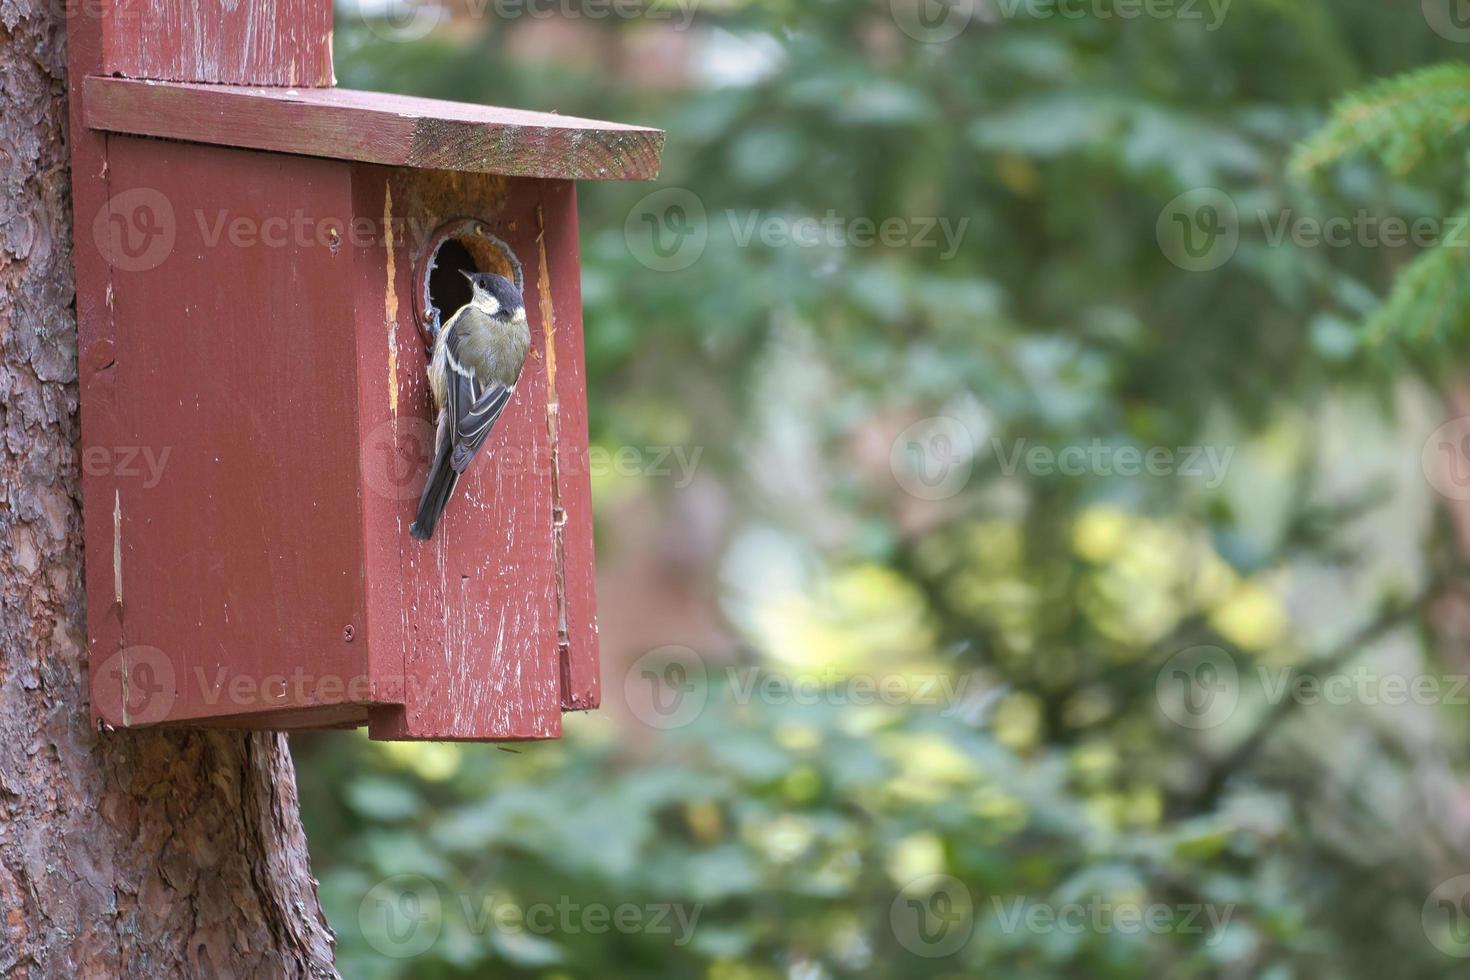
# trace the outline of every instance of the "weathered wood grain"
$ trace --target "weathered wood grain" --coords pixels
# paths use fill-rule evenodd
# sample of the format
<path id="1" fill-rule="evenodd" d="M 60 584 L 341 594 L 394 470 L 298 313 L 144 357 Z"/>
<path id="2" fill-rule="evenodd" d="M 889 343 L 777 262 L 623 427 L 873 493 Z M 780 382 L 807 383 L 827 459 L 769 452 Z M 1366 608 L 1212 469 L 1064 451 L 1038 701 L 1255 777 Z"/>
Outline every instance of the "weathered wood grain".
<path id="1" fill-rule="evenodd" d="M 547 370 L 555 400 L 547 405 L 547 424 L 556 452 L 551 461 L 560 614 L 559 631 L 563 710 L 590 710 L 600 705 L 600 663 L 596 613 L 593 511 L 589 466 L 589 428 L 580 283 L 576 184 L 558 184 L 537 208 L 536 255 L 526 257 L 537 266 L 536 290 L 527 294 L 527 304 L 538 311 L 548 356 Z"/>
<path id="2" fill-rule="evenodd" d="M 558 477 L 555 460 L 585 458 L 587 436 L 577 301 L 576 225 L 568 220 L 575 205 L 571 183 L 360 166 L 354 168 L 355 211 L 378 214 L 384 228 L 399 229 L 388 248 L 376 242 L 358 250 L 359 410 L 363 432 L 391 432 L 399 458 L 417 457 L 418 466 L 405 479 L 405 494 L 383 493 L 383 481 L 366 472 L 363 518 L 367 536 L 368 606 L 374 676 L 405 678 L 399 707 L 374 708 L 368 727 L 373 738 L 494 739 L 546 738 L 560 735 L 566 657 L 575 654 L 580 707 L 595 706 L 597 649 L 590 583 L 593 574 L 590 488 L 585 468 Z M 432 542 L 415 542 L 407 534 L 427 466 L 432 412 L 425 376 L 425 354 L 412 314 L 413 268 L 436 227 L 464 215 L 478 218 L 513 251 L 523 266 L 533 346 L 512 401 L 462 480 Z M 556 410 L 571 413 L 571 424 L 552 425 Z M 573 624 L 564 653 L 562 623 Z M 565 550 L 557 546 L 566 534 L 574 539 Z"/>
<path id="3" fill-rule="evenodd" d="M 558 179 L 656 179 L 665 135 L 659 130 L 545 113 L 340 89 L 283 89 L 183 84 L 94 77 L 86 79 L 86 123 L 91 129 L 397 166 Z"/>
<path id="4" fill-rule="evenodd" d="M 361 699 L 366 677 L 359 493 L 351 254 L 327 241 L 328 229 L 346 229 L 352 206 L 349 168 L 333 161 L 117 136 L 108 137 L 111 206 L 122 229 L 153 230 L 162 251 L 118 248 L 110 274 L 116 443 L 167 464 L 117 480 L 103 498 L 114 545 L 96 553 L 116 555 L 92 568 L 120 606 L 127 645 L 157 650 L 154 678 L 172 677 L 174 688 L 137 718 L 100 698 L 98 707 L 111 725 L 250 715 L 282 708 L 313 709 Z"/>
<path id="5" fill-rule="evenodd" d="M 196 0 L 87 0 L 86 11 L 106 11 L 101 20 L 103 43 L 103 73 L 132 77 L 180 81 L 287 86 L 328 86 L 333 84 L 332 49 L 332 4 L 321 0 L 254 0 L 201 4 Z"/>

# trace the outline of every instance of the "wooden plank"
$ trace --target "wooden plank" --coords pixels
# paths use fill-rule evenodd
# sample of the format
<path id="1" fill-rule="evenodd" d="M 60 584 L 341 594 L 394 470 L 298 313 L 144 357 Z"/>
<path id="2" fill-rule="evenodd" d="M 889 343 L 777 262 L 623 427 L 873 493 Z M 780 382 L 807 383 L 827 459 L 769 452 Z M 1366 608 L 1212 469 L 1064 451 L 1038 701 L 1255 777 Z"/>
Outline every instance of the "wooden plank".
<path id="1" fill-rule="evenodd" d="M 91 129 L 405 167 L 562 179 L 656 179 L 665 135 L 660 130 L 553 114 L 331 88 L 298 90 L 153 82 L 93 76 L 86 79 L 86 123 Z"/>
<path id="2" fill-rule="evenodd" d="M 123 633 L 128 646 L 152 651 L 148 674 L 172 678 L 175 689 L 158 722 L 237 716 L 360 701 L 370 693 L 358 460 L 352 254 L 317 235 L 325 224 L 343 224 L 352 207 L 350 166 L 341 162 L 116 136 L 109 139 L 109 180 L 120 228 L 159 235 L 161 250 L 143 249 L 143 234 L 113 257 L 110 294 L 116 332 L 114 382 L 120 401 L 111 448 L 132 461 L 105 500 L 118 545 Z M 113 555 L 112 541 L 89 530 L 88 557 Z M 287 223 L 298 214 L 306 223 L 299 234 Z"/>
<path id="3" fill-rule="evenodd" d="M 103 73 L 130 77 L 195 82 L 285 86 L 328 86 L 333 84 L 332 47 L 332 4 L 323 0 L 249 0 L 243 3 L 219 3 L 203 6 L 196 0 L 87 0 L 103 11 Z"/>
<path id="4" fill-rule="evenodd" d="M 69 129 L 71 145 L 72 204 L 76 233 L 73 241 L 78 337 L 78 378 L 82 460 L 88 446 L 113 447 L 118 445 L 117 395 L 114 379 L 115 345 L 114 318 L 108 301 L 111 277 L 106 239 L 93 233 L 97 215 L 108 210 L 107 163 L 107 134 L 87 129 L 82 123 L 85 101 L 82 79 L 102 68 L 100 20 L 73 10 L 67 18 Z M 121 724 L 126 690 L 124 683 L 130 669 L 122 633 L 122 608 L 115 598 L 117 586 L 113 564 L 113 500 L 121 485 L 116 467 L 81 466 L 83 534 L 87 568 L 85 577 L 91 717 L 94 723 Z"/>
<path id="5" fill-rule="evenodd" d="M 549 475 L 548 386 L 545 335 L 536 304 L 528 306 L 533 345 L 513 398 L 461 482 L 430 543 L 414 541 L 408 532 L 427 470 L 432 428 L 425 353 L 413 316 L 414 271 L 436 228 L 458 217 L 478 217 L 522 260 L 528 296 L 541 288 L 536 262 L 537 210 L 563 183 L 362 165 L 354 168 L 354 211 L 388 230 L 392 241 L 362 242 L 357 249 L 357 321 L 360 383 L 359 418 L 364 443 L 362 487 L 374 674 L 405 679 L 401 708 L 379 707 L 370 713 L 369 736 L 378 739 L 518 739 L 559 737 L 561 730 L 561 693 L 552 482 Z M 377 459 L 415 459 L 412 475 L 384 479 Z"/>
<path id="6" fill-rule="evenodd" d="M 527 304 L 537 308 L 549 353 L 547 369 L 557 400 L 547 407 L 548 426 L 556 452 L 549 467 L 555 484 L 554 508 L 560 613 L 561 698 L 563 710 L 590 710 L 600 705 L 600 669 L 596 615 L 594 537 L 591 484 L 588 463 L 589 435 L 580 280 L 576 184 L 569 182 L 554 185 L 537 211 L 537 252 L 533 258 L 538 270 L 538 290 L 527 295 Z"/>

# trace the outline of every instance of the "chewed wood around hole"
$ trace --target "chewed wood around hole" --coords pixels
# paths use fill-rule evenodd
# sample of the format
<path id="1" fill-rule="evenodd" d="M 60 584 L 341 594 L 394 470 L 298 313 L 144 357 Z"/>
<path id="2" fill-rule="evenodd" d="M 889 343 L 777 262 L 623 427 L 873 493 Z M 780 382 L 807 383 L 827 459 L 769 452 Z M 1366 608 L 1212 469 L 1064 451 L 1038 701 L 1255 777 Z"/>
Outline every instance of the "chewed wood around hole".
<path id="1" fill-rule="evenodd" d="M 496 272 L 512 280 L 519 289 L 524 289 L 524 276 L 521 264 L 505 243 L 491 232 L 485 222 L 471 218 L 458 218 L 444 224 L 432 235 L 415 265 L 414 310 L 417 324 L 427 353 L 432 351 L 436 336 L 444 321 L 471 298 L 469 284 L 462 272 Z"/>

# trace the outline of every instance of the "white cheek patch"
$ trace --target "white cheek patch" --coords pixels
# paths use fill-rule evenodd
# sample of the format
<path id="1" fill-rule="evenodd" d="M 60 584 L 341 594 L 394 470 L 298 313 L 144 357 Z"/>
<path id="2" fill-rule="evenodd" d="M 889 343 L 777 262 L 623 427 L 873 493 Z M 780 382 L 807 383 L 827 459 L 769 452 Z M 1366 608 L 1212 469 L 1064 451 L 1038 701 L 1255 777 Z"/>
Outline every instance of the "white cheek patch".
<path id="1" fill-rule="evenodd" d="M 491 294 L 477 291 L 476 300 L 476 305 L 489 316 L 494 316 L 500 311 L 501 305 L 497 299 Z"/>

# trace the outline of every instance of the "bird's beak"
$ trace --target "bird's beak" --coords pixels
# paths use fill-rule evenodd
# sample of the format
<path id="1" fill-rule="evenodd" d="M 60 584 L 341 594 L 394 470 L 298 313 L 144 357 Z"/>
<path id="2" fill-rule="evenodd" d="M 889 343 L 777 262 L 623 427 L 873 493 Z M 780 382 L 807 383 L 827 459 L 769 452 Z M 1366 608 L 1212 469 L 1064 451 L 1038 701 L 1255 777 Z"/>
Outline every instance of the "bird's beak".
<path id="1" fill-rule="evenodd" d="M 475 281 L 473 273 L 463 270 L 459 270 L 464 277 L 473 285 Z"/>

